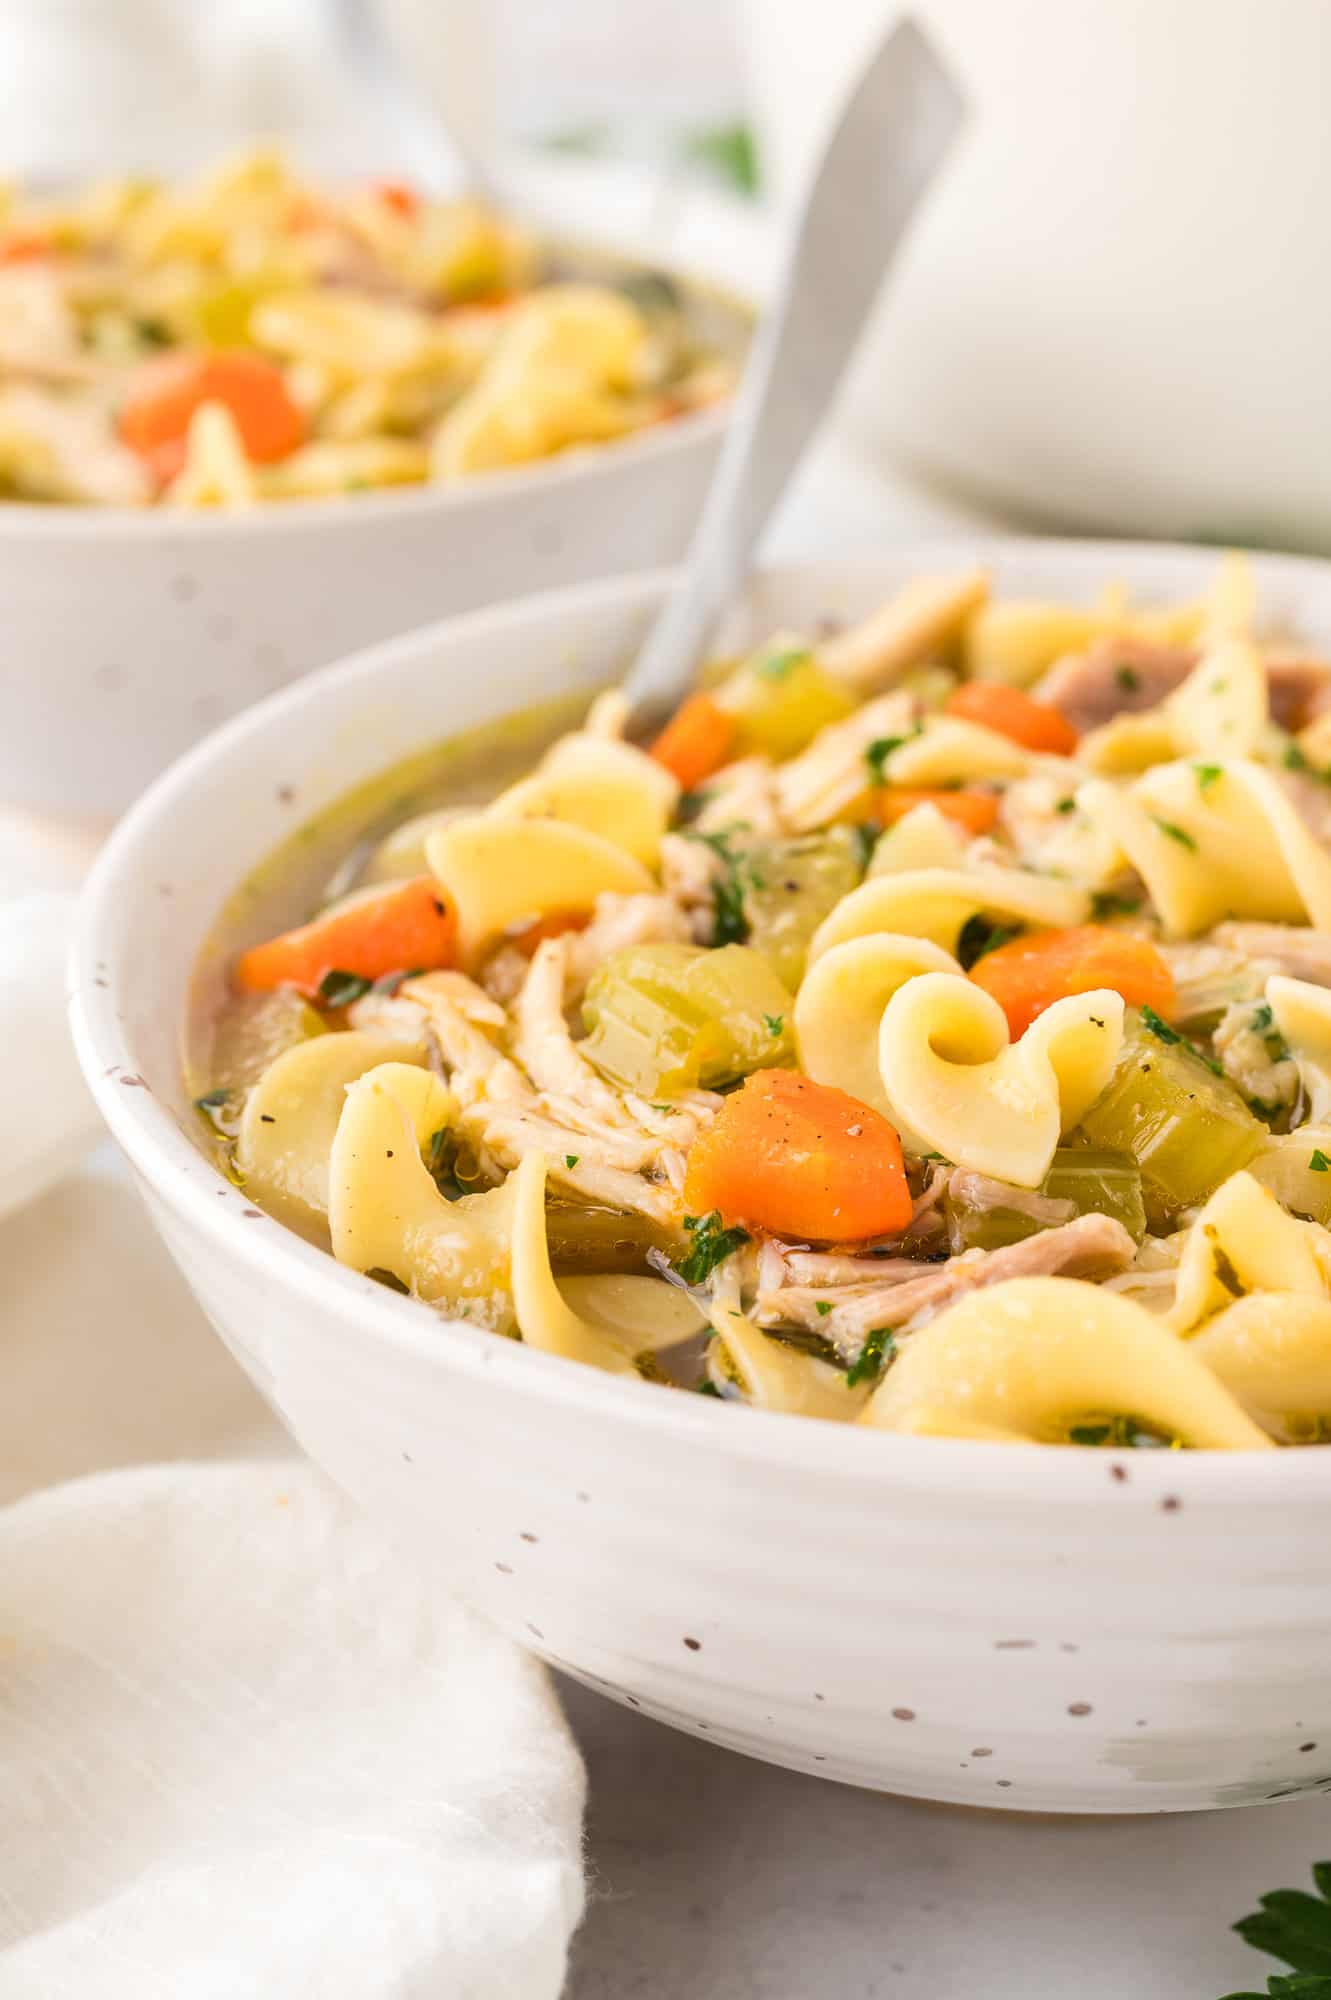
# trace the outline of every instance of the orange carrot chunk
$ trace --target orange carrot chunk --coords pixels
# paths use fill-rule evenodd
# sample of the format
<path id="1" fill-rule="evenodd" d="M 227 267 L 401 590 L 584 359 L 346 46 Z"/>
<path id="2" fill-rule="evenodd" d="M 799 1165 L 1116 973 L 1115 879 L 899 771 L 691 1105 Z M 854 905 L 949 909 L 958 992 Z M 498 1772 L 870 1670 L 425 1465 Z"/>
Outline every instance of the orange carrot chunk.
<path id="1" fill-rule="evenodd" d="M 993 793 L 976 790 L 934 790 L 884 787 L 873 793 L 870 810 L 872 817 L 883 827 L 890 827 L 919 805 L 930 804 L 972 836 L 978 836 L 991 830 L 997 819 L 998 799 Z"/>
<path id="2" fill-rule="evenodd" d="M 415 189 L 408 184 L 400 181 L 384 180 L 374 184 L 373 191 L 379 201 L 407 220 L 414 217 L 420 206 L 420 198 Z"/>
<path id="3" fill-rule="evenodd" d="M 672 772 L 685 790 L 691 790 L 721 767 L 730 755 L 737 732 L 737 720 L 705 693 L 696 693 L 687 698 L 652 745 L 650 754 Z"/>
<path id="4" fill-rule="evenodd" d="M 259 354 L 227 351 L 210 354 L 175 354 L 159 356 L 141 365 L 132 377 L 119 412 L 120 437 L 163 482 L 175 476 L 184 461 L 187 431 L 197 409 L 206 402 L 221 403 L 233 417 L 249 460 L 262 464 L 285 458 L 305 440 L 305 419 L 290 395 L 280 369 Z"/>
<path id="5" fill-rule="evenodd" d="M 48 235 L 38 232 L 16 232 L 0 239 L 0 265 L 10 265 L 43 260 L 54 253 L 54 243 Z"/>
<path id="6" fill-rule="evenodd" d="M 328 973 L 336 970 L 374 981 L 393 972 L 439 969 L 454 964 L 455 922 L 435 878 L 424 875 L 371 890 L 299 927 L 256 946 L 241 955 L 235 970 L 236 985 L 243 991 L 267 990 L 288 984 L 313 999 Z"/>
<path id="7" fill-rule="evenodd" d="M 1149 1006 L 1166 1018 L 1175 1006 L 1175 988 L 1170 970 L 1156 947 L 1148 940 L 1106 926 L 1088 925 L 1061 930 L 1037 931 L 1012 940 L 979 958 L 969 977 L 997 1000 L 1006 1015 L 1010 1034 L 1015 1040 L 1054 1001 L 1069 996 L 1105 988 L 1117 992 L 1131 1005 Z"/>
<path id="8" fill-rule="evenodd" d="M 850 1095 L 790 1070 L 766 1070 L 750 1075 L 739 1090 L 728 1096 L 713 1125 L 693 1144 L 688 1157 L 684 1191 L 686 1205 L 699 1215 L 719 1211 L 724 1222 L 819 1241 L 857 1241 L 905 1228 L 913 1208 L 897 1132 L 880 1113 Z"/>
<path id="9" fill-rule="evenodd" d="M 1003 683 L 973 680 L 957 688 L 945 701 L 946 714 L 980 725 L 1002 735 L 1032 751 L 1068 756 L 1076 749 L 1078 734 L 1057 709 Z"/>

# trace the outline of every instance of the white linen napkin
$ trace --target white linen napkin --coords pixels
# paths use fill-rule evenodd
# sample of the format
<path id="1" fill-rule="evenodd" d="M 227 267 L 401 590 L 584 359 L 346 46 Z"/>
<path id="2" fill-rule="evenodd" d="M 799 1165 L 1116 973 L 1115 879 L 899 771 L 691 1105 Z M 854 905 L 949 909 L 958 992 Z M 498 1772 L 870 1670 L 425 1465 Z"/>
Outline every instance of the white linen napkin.
<path id="1" fill-rule="evenodd" d="M 64 893 L 42 892 L 0 902 L 0 1045 L 8 1054 L 4 1092 L 0 1094 L 0 1217 L 36 1197 L 72 1169 L 95 1142 L 102 1124 L 79 1070 L 68 1031 L 65 998 L 65 964 L 73 899 Z"/>
<path id="2" fill-rule="evenodd" d="M 153 1467 L 92 1477 L 21 1501 L 0 1513 L 0 1712 L 5 1715 L 0 1830 L 0 1992 L 6 2000 L 414 2000 L 554 2000 L 563 1983 L 569 1937 L 582 1912 L 582 1766 L 542 1668 L 406 1566 L 313 1469 L 283 1464 Z"/>

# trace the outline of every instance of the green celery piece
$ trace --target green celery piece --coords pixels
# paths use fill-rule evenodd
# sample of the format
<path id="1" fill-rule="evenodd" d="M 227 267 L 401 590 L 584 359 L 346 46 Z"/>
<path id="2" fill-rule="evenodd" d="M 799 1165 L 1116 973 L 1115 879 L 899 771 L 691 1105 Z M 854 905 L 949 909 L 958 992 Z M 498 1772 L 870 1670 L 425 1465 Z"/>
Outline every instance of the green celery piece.
<path id="1" fill-rule="evenodd" d="M 1246 1166 L 1270 1138 L 1228 1079 L 1216 1076 L 1184 1041 L 1164 1041 L 1146 1027 L 1136 1010 L 1128 1009 L 1120 1055 L 1107 1088 L 1080 1123 L 1079 1134 L 1093 1146 L 1130 1154 L 1141 1170 L 1148 1215 L 1153 1221 L 1204 1201 L 1228 1176 Z"/>
<path id="2" fill-rule="evenodd" d="M 746 845 L 741 876 L 743 910 L 751 947 L 762 954 L 785 985 L 795 990 L 803 976 L 809 943 L 815 930 L 836 904 L 863 880 L 861 847 L 852 828 L 839 826 L 814 834 L 787 839 L 759 839 Z"/>
<path id="3" fill-rule="evenodd" d="M 790 1023 L 793 999 L 764 957 L 746 945 L 730 944 L 713 950 L 671 942 L 630 947 L 609 957 L 591 978 L 582 1007 L 587 1034 L 581 1051 L 607 1075 L 648 1098 L 668 1096 L 691 1087 L 717 1088 L 763 1067 L 787 1065 L 794 1061 Z M 780 1019 L 781 1030 L 774 1034 L 770 1022 Z"/>
<path id="4" fill-rule="evenodd" d="M 1120 1222 L 1139 1243 L 1147 1231 L 1140 1169 L 1126 1153 L 1090 1148 L 1059 1148 L 1037 1193 L 1040 1197 L 1072 1203 L 1075 1215 L 1098 1213 L 1108 1215 Z M 1014 1208 L 978 1208 L 957 1198 L 949 1187 L 943 1203 L 953 1254 L 972 1248 L 991 1250 L 1006 1247 L 1051 1226 L 1023 1213 L 1020 1204 L 1024 1191 L 1013 1188 Z"/>

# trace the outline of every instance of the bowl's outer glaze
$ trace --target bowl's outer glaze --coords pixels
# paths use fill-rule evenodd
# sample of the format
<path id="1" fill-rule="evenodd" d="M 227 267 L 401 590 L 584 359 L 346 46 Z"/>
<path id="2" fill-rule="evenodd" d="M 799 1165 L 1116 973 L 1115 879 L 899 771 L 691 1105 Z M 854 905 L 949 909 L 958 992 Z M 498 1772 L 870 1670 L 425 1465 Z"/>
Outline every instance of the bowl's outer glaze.
<path id="1" fill-rule="evenodd" d="M 307 681 L 226 728 L 162 780 L 112 840 L 88 889 L 72 968 L 74 1029 L 87 1074 L 166 1240 L 222 1337 L 307 1451 L 470 1601 L 548 1659 L 650 1714 L 751 1753 L 842 1780 L 948 1801 L 1034 1810 L 1150 1812 L 1258 1802 L 1331 1786 L 1330 1452 L 1230 1455 L 1054 1451 L 900 1438 L 751 1412 L 612 1379 L 453 1323 L 344 1270 L 261 1214 L 201 1156 L 179 1072 L 180 1027 L 192 965 L 228 891 L 298 820 L 421 743 L 563 685 L 590 683 L 619 667 L 664 587 L 661 577 L 622 580 L 474 616 L 393 643 Z M 1007 592 L 1078 597 L 1119 576 L 1153 596 L 1195 591 L 1212 562 L 1201 552 L 1088 545 L 995 544 L 980 551 Z M 914 550 L 852 573 L 825 566 L 759 578 L 751 597 L 754 632 L 867 608 L 904 574 L 956 564 L 974 551 Z M 1265 606 L 1323 645 L 1331 640 L 1331 568 L 1273 558 L 1259 564 Z"/>
<path id="2" fill-rule="evenodd" d="M 5 605 L 5 644 L 0 666 L 0 798 L 31 808 L 94 818 L 116 814 L 199 737 L 309 670 L 384 638 L 519 592 L 544 590 L 683 556 L 707 486 L 726 422 L 719 409 L 617 445 L 431 492 L 419 489 L 277 505 L 240 516 L 103 513 L 88 509 L 0 505 L 0 601 Z"/>

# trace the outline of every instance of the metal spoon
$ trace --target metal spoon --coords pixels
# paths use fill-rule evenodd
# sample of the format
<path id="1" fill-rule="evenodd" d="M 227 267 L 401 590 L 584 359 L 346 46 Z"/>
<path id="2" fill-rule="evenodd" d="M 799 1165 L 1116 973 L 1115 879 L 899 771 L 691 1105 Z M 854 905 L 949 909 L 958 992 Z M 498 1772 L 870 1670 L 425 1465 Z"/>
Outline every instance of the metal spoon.
<path id="1" fill-rule="evenodd" d="M 659 615 L 625 682 L 637 722 L 652 723 L 676 706 L 692 680 L 702 646 L 722 610 L 739 591 L 761 532 L 830 403 L 914 211 L 963 123 L 965 106 L 960 91 L 921 27 L 907 17 L 886 37 L 867 64 L 831 133 L 788 249 L 780 286 L 760 325 L 724 446 L 693 539 L 683 581 Z"/>

